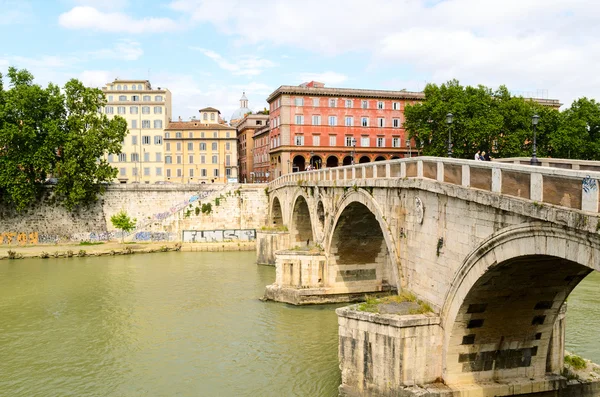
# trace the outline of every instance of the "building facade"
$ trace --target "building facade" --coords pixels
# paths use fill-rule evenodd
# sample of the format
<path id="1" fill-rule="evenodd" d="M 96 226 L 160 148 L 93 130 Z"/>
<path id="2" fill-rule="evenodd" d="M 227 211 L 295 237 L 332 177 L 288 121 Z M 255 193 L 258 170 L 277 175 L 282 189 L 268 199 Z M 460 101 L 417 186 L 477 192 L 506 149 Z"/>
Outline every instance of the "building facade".
<path id="1" fill-rule="evenodd" d="M 252 177 L 251 172 L 254 172 L 254 143 L 255 145 L 254 137 L 255 131 L 262 128 L 268 124 L 269 116 L 264 114 L 248 114 L 236 125 L 238 144 L 238 161 L 240 181 L 243 183 L 252 181 Z"/>
<path id="2" fill-rule="evenodd" d="M 250 178 L 249 182 L 258 183 L 268 182 L 270 177 L 270 156 L 269 152 L 270 146 L 270 127 L 268 121 L 267 121 L 265 126 L 255 131 L 253 137 L 253 164 L 252 171 L 250 174 Z"/>
<path id="3" fill-rule="evenodd" d="M 124 140 L 121 153 L 117 155 L 108 155 L 106 160 L 118 169 L 117 180 L 122 183 L 154 183 L 164 179 L 163 138 L 164 130 L 171 116 L 171 94 L 169 90 L 159 87 L 154 90 L 148 80 L 115 80 L 102 88 L 108 102 L 102 111 L 110 118 L 119 115 L 127 120 L 128 128 L 128 133 Z"/>
<path id="4" fill-rule="evenodd" d="M 296 86 L 281 86 L 267 98 L 270 108 L 270 180 L 290 172 L 302 171 L 310 167 L 315 168 L 332 167 L 404 157 L 410 152 L 406 145 L 406 134 L 403 126 L 405 105 L 422 99 L 423 94 L 415 92 L 328 88 L 321 83 L 311 82 Z"/>
<path id="5" fill-rule="evenodd" d="M 170 122 L 165 130 L 164 141 L 165 180 L 175 183 L 217 183 L 238 182 L 236 129 L 220 123 L 220 112 L 216 109 L 209 107 L 200 110 L 200 118 L 187 121 Z"/>

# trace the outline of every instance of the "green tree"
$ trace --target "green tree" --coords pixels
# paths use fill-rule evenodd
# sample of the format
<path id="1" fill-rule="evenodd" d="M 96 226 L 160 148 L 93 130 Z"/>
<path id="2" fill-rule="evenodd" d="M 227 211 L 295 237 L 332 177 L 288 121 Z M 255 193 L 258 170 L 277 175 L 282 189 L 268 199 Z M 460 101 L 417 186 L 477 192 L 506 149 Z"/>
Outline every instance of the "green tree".
<path id="1" fill-rule="evenodd" d="M 549 144 L 552 150 L 553 157 L 581 159 L 588 160 L 600 160 L 600 104 L 593 99 L 583 97 L 576 100 L 572 103 L 571 107 L 562 112 L 562 116 L 559 127 L 556 132 L 549 139 Z"/>
<path id="2" fill-rule="evenodd" d="M 121 230 L 122 243 L 124 242 L 124 238 L 125 234 L 135 229 L 136 225 L 136 219 L 131 219 L 125 211 L 121 210 L 120 212 L 112 216 L 111 217 L 111 222 L 113 226 L 117 229 Z"/>
<path id="3" fill-rule="evenodd" d="M 78 80 L 71 80 L 64 86 L 64 95 L 57 85 L 49 84 L 45 89 L 34 83 L 32 75 L 25 70 L 18 70 L 11 67 L 8 71 L 9 89 L 5 90 L 0 73 L 0 200 L 13 206 L 20 211 L 32 204 L 41 196 L 44 183 L 49 176 L 59 179 L 54 192 L 54 197 L 71 210 L 78 206 L 88 204 L 96 200 L 98 194 L 104 191 L 103 183 L 112 181 L 118 171 L 111 167 L 103 158 L 103 154 L 115 154 L 120 152 L 122 142 L 127 132 L 126 121 L 118 116 L 111 120 L 97 111 L 106 103 L 101 90 L 84 87 Z"/>

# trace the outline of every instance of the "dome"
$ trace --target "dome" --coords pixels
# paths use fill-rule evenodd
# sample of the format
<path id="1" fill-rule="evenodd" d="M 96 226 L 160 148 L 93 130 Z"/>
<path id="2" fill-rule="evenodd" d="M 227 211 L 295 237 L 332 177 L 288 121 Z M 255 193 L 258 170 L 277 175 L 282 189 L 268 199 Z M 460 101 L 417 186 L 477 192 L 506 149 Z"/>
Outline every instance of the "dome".
<path id="1" fill-rule="evenodd" d="M 244 91 L 240 100 L 240 108 L 237 109 L 232 115 L 230 119 L 230 122 L 237 120 L 241 120 L 247 113 L 251 112 L 251 109 L 248 108 L 248 100 L 246 96 Z"/>

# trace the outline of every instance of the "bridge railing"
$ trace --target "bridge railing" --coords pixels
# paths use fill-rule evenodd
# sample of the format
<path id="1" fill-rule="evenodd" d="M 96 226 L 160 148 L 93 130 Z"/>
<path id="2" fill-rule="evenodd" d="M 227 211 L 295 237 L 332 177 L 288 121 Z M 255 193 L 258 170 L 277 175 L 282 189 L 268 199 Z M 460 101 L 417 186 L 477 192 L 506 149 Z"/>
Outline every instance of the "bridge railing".
<path id="1" fill-rule="evenodd" d="M 287 174 L 276 179 L 268 185 L 271 190 L 282 186 L 303 183 L 317 183 L 323 181 L 335 181 L 339 185 L 355 180 L 366 180 L 404 178 L 423 178 L 470 188 L 474 188 L 496 193 L 528 199 L 538 202 L 552 204 L 590 212 L 598 212 L 599 204 L 599 185 L 600 173 L 590 170 L 577 170 L 497 162 L 486 162 L 470 160 L 421 156 L 414 158 L 368 163 Z"/>

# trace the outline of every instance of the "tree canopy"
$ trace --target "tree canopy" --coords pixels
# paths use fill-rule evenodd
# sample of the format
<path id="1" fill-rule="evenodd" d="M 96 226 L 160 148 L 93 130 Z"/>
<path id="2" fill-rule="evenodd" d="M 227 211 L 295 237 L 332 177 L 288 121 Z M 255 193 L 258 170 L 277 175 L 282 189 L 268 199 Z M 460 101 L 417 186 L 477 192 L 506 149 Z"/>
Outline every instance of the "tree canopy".
<path id="1" fill-rule="evenodd" d="M 112 181 L 118 173 L 105 159 L 103 155 L 120 153 L 122 141 L 127 133 L 127 125 L 124 119 L 117 116 L 110 120 L 99 111 L 105 104 L 105 98 L 101 90 L 84 86 L 80 81 L 73 79 L 66 83 L 62 90 L 53 83 L 44 88 L 34 83 L 33 75 L 27 71 L 10 67 L 8 71 L 9 88 L 5 90 L 0 73 L 0 200 L 21 211 L 36 202 L 42 193 L 44 183 L 51 177 L 55 179 L 54 197 L 70 210 L 78 206 L 86 205 L 96 200 L 98 194 L 104 191 L 104 183 Z"/>
<path id="2" fill-rule="evenodd" d="M 593 100 L 582 98 L 574 102 L 570 108 L 562 112 L 521 97 L 511 95 L 504 85 L 494 91 L 484 86 L 464 87 L 455 79 L 441 85 L 429 84 L 424 89 L 425 101 L 411 105 L 407 105 L 405 111 L 405 127 L 409 135 L 419 147 L 423 142 L 423 155 L 446 156 L 448 148 L 448 125 L 445 118 L 448 113 L 453 113 L 453 122 L 450 127 L 454 158 L 471 158 L 479 150 L 490 152 L 495 158 L 507 157 L 530 156 L 532 152 L 533 135 L 532 116 L 537 113 L 540 117 L 537 127 L 537 157 L 554 157 L 584 159 L 598 159 L 600 144 L 600 106 Z"/>

